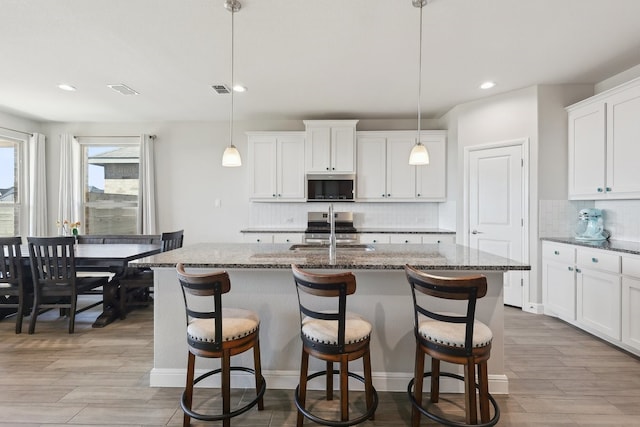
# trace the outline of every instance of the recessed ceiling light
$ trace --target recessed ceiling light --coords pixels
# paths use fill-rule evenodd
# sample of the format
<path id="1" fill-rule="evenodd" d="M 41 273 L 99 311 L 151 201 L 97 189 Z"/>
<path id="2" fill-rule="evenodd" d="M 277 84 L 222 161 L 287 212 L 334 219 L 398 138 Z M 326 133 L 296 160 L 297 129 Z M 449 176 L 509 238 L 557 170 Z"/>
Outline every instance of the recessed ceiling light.
<path id="1" fill-rule="evenodd" d="M 244 86 L 240 85 L 235 85 L 233 88 L 234 91 L 237 92 L 246 92 L 247 90 L 248 89 Z"/>
<path id="2" fill-rule="evenodd" d="M 76 91 L 76 89 L 75 87 L 68 84 L 59 84 L 58 87 L 59 89 L 67 91 Z"/>
<path id="3" fill-rule="evenodd" d="M 481 89 L 488 89 L 493 88 L 496 84 L 495 82 L 491 81 L 487 81 L 483 83 L 480 86 Z"/>

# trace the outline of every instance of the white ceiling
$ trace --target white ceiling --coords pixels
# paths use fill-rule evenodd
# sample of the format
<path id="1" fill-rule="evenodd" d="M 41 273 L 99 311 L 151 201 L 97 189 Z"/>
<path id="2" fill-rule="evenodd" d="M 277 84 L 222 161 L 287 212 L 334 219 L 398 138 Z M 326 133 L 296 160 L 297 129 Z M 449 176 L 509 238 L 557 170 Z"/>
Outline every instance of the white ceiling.
<path id="1" fill-rule="evenodd" d="M 102 121 L 229 120 L 230 95 L 217 95 L 209 86 L 218 83 L 230 83 L 231 14 L 223 6 L 223 0 L 0 0 L 0 110 L 44 121 Z M 417 90 L 419 10 L 408 0 L 240 0 L 243 7 L 235 16 L 235 81 L 249 87 L 248 93 L 235 95 L 236 119 L 409 118 L 416 116 Z M 424 11 L 422 116 L 437 118 L 456 104 L 536 84 L 595 83 L 640 63 L 640 0 L 430 0 Z M 105 85 L 122 82 L 141 93 L 137 96 L 122 96 Z M 490 91 L 478 90 L 479 83 L 491 79 L 499 84 Z M 63 92 L 56 87 L 62 82 L 76 86 L 77 92 Z"/>

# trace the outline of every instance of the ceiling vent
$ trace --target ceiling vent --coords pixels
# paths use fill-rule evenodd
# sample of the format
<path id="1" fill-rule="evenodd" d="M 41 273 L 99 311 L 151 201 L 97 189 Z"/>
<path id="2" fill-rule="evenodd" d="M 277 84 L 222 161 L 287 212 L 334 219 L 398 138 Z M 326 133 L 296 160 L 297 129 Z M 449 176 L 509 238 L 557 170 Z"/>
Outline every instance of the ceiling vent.
<path id="1" fill-rule="evenodd" d="M 117 92 L 123 95 L 138 95 L 139 93 L 124 84 L 108 84 L 107 86 Z"/>
<path id="2" fill-rule="evenodd" d="M 230 89 L 224 84 L 215 84 L 217 85 L 212 85 L 212 88 L 219 94 L 228 94 L 230 93 Z"/>

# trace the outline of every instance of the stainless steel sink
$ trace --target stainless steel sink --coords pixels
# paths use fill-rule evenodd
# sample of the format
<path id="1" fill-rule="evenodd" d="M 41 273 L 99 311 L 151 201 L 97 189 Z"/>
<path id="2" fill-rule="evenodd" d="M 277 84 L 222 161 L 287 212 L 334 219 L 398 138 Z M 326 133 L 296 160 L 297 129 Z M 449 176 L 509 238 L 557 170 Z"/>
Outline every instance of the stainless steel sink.
<path id="1" fill-rule="evenodd" d="M 328 251 L 330 246 L 322 244 L 295 244 L 288 249 L 295 251 Z M 374 251 L 375 249 L 373 246 L 365 244 L 356 244 L 345 243 L 341 244 L 336 245 L 337 250 L 341 251 L 345 250 L 354 251 Z"/>

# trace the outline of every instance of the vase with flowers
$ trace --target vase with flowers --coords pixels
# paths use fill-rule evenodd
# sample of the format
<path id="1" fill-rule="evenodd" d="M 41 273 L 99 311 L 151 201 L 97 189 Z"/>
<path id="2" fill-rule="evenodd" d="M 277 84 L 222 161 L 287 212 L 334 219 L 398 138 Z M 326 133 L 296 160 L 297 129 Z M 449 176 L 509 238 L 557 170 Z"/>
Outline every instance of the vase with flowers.
<path id="1" fill-rule="evenodd" d="M 59 219 L 57 222 L 58 234 L 61 236 L 72 236 L 76 237 L 79 233 L 79 228 L 81 224 L 79 221 L 71 222 L 65 219 L 61 222 Z"/>

